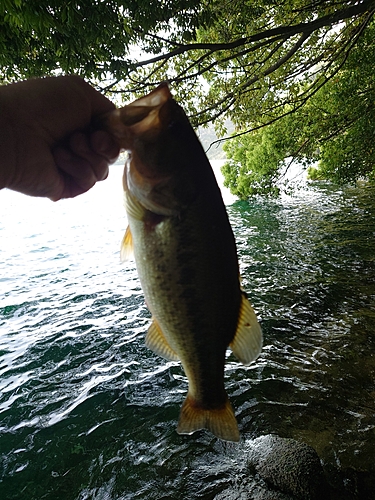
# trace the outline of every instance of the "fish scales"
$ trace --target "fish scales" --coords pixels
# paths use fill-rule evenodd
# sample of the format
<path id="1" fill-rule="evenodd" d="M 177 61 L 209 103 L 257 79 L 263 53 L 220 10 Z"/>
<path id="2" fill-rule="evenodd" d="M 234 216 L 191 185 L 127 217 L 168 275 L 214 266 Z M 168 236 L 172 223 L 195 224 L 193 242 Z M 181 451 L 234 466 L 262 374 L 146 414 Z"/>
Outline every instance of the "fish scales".
<path id="1" fill-rule="evenodd" d="M 129 225 L 123 241 L 122 254 L 128 256 L 132 247 L 145 299 L 153 320 L 146 337 L 146 344 L 158 354 L 168 359 L 180 359 L 189 383 L 188 395 L 182 407 L 177 431 L 185 435 L 205 427 L 222 439 L 238 442 L 239 436 L 238 426 L 224 387 L 225 354 L 228 344 L 243 363 L 248 364 L 258 356 L 262 345 L 261 330 L 251 306 L 241 289 L 235 240 L 215 177 L 202 147 L 182 109 L 173 99 L 167 87 L 163 85 L 148 95 L 121 109 L 108 115 L 103 122 L 105 127 L 116 136 L 121 146 L 130 152 L 124 172 L 125 203 Z"/>
<path id="2" fill-rule="evenodd" d="M 139 275 L 148 307 L 154 318 L 158 318 L 158 322 L 170 347 L 177 353 L 181 353 L 180 358 L 186 373 L 190 374 L 189 379 L 195 399 L 201 401 L 203 406 L 212 407 L 226 402 L 223 392 L 224 380 L 224 364 L 226 348 L 235 335 L 241 295 L 238 285 L 238 268 L 234 247 L 230 256 L 221 251 L 221 231 L 217 221 L 212 225 L 212 216 L 202 195 L 187 212 L 175 217 L 170 217 L 160 223 L 153 231 L 149 231 L 145 225 L 129 218 L 129 223 L 134 240 L 134 251 Z M 215 351 L 210 353 L 213 342 L 217 344 Z M 222 222 L 226 225 L 225 217 Z M 230 267 L 234 268 L 228 273 Z"/>

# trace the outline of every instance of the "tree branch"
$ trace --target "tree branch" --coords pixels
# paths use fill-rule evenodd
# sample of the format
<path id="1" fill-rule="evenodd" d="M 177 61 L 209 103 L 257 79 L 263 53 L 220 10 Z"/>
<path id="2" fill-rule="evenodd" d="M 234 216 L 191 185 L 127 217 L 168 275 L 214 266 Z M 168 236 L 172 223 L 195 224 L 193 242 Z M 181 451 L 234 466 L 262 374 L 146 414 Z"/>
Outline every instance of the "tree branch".
<path id="1" fill-rule="evenodd" d="M 208 50 L 211 52 L 215 52 L 223 50 L 230 50 L 262 40 L 266 38 L 285 37 L 289 38 L 299 33 L 309 34 L 325 26 L 329 26 L 345 19 L 351 18 L 369 11 L 375 7 L 375 0 L 364 0 L 358 3 L 353 6 L 322 17 L 313 21 L 290 26 L 283 26 L 263 31 L 251 36 L 238 39 L 228 43 L 196 43 L 183 45 L 167 53 L 156 56 L 147 60 L 136 62 L 136 67 L 146 66 L 160 61 L 165 59 L 169 59 L 193 50 Z"/>
<path id="2" fill-rule="evenodd" d="M 240 88 L 240 92 L 242 92 L 249 87 L 258 81 L 263 77 L 266 76 L 275 71 L 283 64 L 295 54 L 295 53 L 302 45 L 311 34 L 303 34 L 300 38 L 288 52 L 274 64 L 245 82 Z M 234 103 L 233 98 L 235 94 L 234 92 L 229 92 L 224 98 L 217 102 L 212 106 L 196 114 L 197 117 L 202 114 L 212 110 L 216 108 L 225 102 L 229 97 Z M 222 114 L 223 114 L 223 110 L 220 110 L 217 114 L 211 117 L 209 121 L 213 120 Z M 202 125 L 208 121 L 199 123 Z M 229 108 L 226 106 L 226 110 Z"/>
<path id="3" fill-rule="evenodd" d="M 291 110 L 263 124 L 239 133 L 238 136 L 243 135 L 259 129 L 275 122 L 284 116 L 296 111 L 306 103 L 309 98 L 313 95 L 331 78 L 342 68 L 348 56 L 351 49 L 363 32 L 375 11 L 369 12 L 364 21 L 358 26 L 354 30 L 350 38 L 337 52 L 332 54 L 330 58 L 326 62 L 326 66 L 325 70 L 327 73 L 328 68 L 334 64 L 340 54 L 344 52 L 344 57 L 341 63 L 335 69 L 332 74 L 325 77 L 322 83 L 317 83 L 318 80 L 313 82 L 309 89 L 307 90 L 298 98 L 301 102 Z M 270 67 L 261 75 L 255 76 L 246 82 L 240 89 L 242 95 L 253 90 L 249 88 L 255 81 L 259 80 L 261 76 L 270 74 L 272 67 Z M 234 92 L 230 92 L 214 105 L 206 108 L 195 116 L 201 115 L 215 109 L 229 99 L 233 103 Z M 198 123 L 201 125 L 210 122 L 222 115 L 229 108 L 226 106 L 208 119 Z M 295 51 L 296 45 L 303 43 L 302 36 L 298 41 L 283 58 L 292 56 Z M 273 72 L 286 61 L 279 60 L 273 66 Z M 210 146 L 232 138 L 237 135 L 216 140 Z M 314 66 L 325 56 L 321 55 L 312 62 Z M 285 101 L 278 106 L 283 106 L 287 104 Z M 308 67 L 304 67 L 304 71 L 307 71 Z M 305 97 L 301 98 L 305 93 Z"/>

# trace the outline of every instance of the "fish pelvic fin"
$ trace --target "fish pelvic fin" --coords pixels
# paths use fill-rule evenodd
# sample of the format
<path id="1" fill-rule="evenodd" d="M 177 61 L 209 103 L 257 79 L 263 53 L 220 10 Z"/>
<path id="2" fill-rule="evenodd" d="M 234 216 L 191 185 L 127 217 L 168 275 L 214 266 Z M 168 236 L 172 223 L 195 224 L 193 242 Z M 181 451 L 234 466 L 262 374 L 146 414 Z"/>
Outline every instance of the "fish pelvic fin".
<path id="1" fill-rule="evenodd" d="M 121 262 L 124 262 L 132 258 L 134 249 L 133 246 L 133 240 L 132 236 L 129 225 L 127 228 L 124 236 L 121 243 L 120 256 Z"/>
<path id="2" fill-rule="evenodd" d="M 173 361 L 178 361 L 179 358 L 175 351 L 170 347 L 160 327 L 155 318 L 148 330 L 146 337 L 146 346 L 158 355 L 168 360 Z"/>
<path id="3" fill-rule="evenodd" d="M 234 339 L 229 345 L 232 351 L 235 355 L 244 365 L 248 365 L 256 359 L 261 352 L 263 341 L 262 331 L 252 307 L 245 294 L 243 292 L 237 329 Z"/>
<path id="4" fill-rule="evenodd" d="M 233 409 L 228 399 L 223 407 L 215 409 L 206 409 L 201 407 L 189 393 L 181 409 L 180 416 L 177 428 L 177 433 L 182 434 L 191 434 L 200 429 L 206 429 L 213 433 L 216 437 L 226 441 L 239 442 L 240 436 L 238 426 Z"/>

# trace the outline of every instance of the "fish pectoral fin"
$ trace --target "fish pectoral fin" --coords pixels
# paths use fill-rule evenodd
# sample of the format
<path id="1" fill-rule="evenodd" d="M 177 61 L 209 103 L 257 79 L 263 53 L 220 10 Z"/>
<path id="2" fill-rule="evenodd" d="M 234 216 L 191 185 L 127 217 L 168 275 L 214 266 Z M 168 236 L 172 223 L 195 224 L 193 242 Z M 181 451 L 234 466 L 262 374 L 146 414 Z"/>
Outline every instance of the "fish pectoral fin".
<path id="1" fill-rule="evenodd" d="M 133 218 L 140 221 L 144 220 L 145 215 L 147 211 L 145 207 L 138 201 L 136 197 L 132 195 L 128 190 L 124 194 L 124 203 L 127 214 L 131 216 Z"/>
<path id="2" fill-rule="evenodd" d="M 245 294 L 243 293 L 237 329 L 234 339 L 229 345 L 235 355 L 244 365 L 248 365 L 256 359 L 261 352 L 263 341 L 262 331 L 252 307 Z"/>
<path id="3" fill-rule="evenodd" d="M 177 361 L 180 359 L 176 353 L 169 345 L 158 323 L 154 319 L 151 325 L 148 330 L 146 337 L 146 346 L 158 355 L 168 360 L 173 361 Z"/>
<path id="4" fill-rule="evenodd" d="M 177 429 L 177 433 L 182 434 L 191 434 L 200 429 L 206 429 L 213 433 L 218 438 L 228 441 L 238 442 L 240 438 L 238 426 L 233 409 L 228 399 L 223 407 L 216 409 L 206 409 L 199 406 L 192 396 L 188 395 L 182 406 Z"/>
<path id="5" fill-rule="evenodd" d="M 125 234 L 122 240 L 121 245 L 120 256 L 121 262 L 125 262 L 133 257 L 133 240 L 132 236 L 129 225 L 126 230 Z"/>

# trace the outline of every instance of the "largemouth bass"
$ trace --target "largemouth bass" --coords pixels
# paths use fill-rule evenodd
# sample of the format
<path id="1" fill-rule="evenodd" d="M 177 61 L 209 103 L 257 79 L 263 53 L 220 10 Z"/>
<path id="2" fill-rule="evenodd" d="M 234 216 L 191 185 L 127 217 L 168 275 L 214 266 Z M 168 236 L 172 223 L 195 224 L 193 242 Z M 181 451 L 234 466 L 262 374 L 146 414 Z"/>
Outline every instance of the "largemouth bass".
<path id="1" fill-rule="evenodd" d="M 103 121 L 104 127 L 116 137 L 120 146 L 128 151 L 129 155 L 125 166 L 123 180 L 125 203 L 129 224 L 122 243 L 122 256 L 125 260 L 132 250 L 147 305 L 152 315 L 152 322 L 146 337 L 146 345 L 156 353 L 169 360 L 180 360 L 189 382 L 188 394 L 181 410 L 177 431 L 181 434 L 190 434 L 205 427 L 219 438 L 230 441 L 239 441 L 238 426 L 224 387 L 224 370 L 226 350 L 229 345 L 236 357 L 247 366 L 259 355 L 262 345 L 262 333 L 254 312 L 241 287 L 235 241 L 215 176 L 203 149 L 182 108 L 173 100 L 167 85 L 161 85 L 148 95 L 108 114 Z"/>

